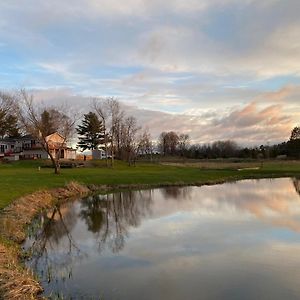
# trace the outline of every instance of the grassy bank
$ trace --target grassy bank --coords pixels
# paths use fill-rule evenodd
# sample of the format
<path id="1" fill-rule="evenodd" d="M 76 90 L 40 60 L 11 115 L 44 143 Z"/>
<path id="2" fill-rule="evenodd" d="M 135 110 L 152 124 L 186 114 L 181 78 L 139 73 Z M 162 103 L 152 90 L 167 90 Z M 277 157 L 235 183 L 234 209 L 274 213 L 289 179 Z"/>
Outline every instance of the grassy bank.
<path id="1" fill-rule="evenodd" d="M 221 181 L 231 179 L 257 178 L 266 177 L 295 176 L 300 175 L 300 161 L 267 161 L 262 164 L 259 162 L 239 162 L 237 163 L 224 161 L 186 162 L 178 162 L 154 164 L 140 163 L 135 167 L 128 167 L 125 163 L 117 162 L 114 169 L 106 168 L 104 162 L 92 163 L 88 166 L 81 168 L 63 169 L 61 175 L 54 175 L 52 168 L 37 168 L 46 162 L 40 161 L 19 161 L 19 162 L 0 164 L 0 209 L 10 204 L 12 200 L 41 189 L 50 189 L 60 187 L 71 181 L 75 181 L 87 185 L 110 185 L 114 186 L 121 185 L 139 184 L 146 185 L 159 185 L 176 183 L 185 184 L 199 184 L 208 182 Z M 240 171 L 237 170 L 241 168 L 250 168 Z M 259 169 L 251 169 L 251 168 L 259 167 Z"/>

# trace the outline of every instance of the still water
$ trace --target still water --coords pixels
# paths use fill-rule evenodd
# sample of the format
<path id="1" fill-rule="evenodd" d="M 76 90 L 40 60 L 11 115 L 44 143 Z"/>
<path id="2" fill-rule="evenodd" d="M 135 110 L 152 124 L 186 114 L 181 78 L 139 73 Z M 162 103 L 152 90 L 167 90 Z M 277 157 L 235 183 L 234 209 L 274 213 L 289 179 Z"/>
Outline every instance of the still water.
<path id="1" fill-rule="evenodd" d="M 194 187 L 175 187 L 136 191 L 131 191 L 85 198 L 49 211 L 38 218 L 31 227 L 29 237 L 23 247 L 33 252 L 33 258 L 26 263 L 40 276 L 46 296 L 64 295 L 64 299 L 200 299 L 300 299 L 300 180 L 286 178 L 270 180 L 249 180 L 212 186 Z"/>

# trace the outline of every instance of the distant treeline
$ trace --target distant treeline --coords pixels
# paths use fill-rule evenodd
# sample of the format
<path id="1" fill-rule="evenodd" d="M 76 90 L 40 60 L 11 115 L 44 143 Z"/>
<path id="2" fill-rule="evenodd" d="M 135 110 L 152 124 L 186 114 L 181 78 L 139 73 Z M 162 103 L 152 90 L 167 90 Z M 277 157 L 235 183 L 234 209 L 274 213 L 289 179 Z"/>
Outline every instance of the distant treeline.
<path id="1" fill-rule="evenodd" d="M 271 158 L 282 158 L 286 157 L 295 158 L 300 158 L 300 140 L 296 141 L 289 141 L 274 145 L 263 145 L 252 147 L 242 147 L 238 146 L 235 142 L 231 141 L 218 141 L 211 144 L 203 145 L 193 145 L 187 150 L 186 155 L 189 158 L 205 159 L 226 158 L 234 157 L 241 158 L 261 159 L 262 158 L 266 159 Z"/>
<path id="2" fill-rule="evenodd" d="M 284 159 L 285 157 L 289 158 L 300 159 L 300 127 L 296 127 L 292 130 L 290 138 L 288 141 L 273 145 L 264 145 L 249 147 L 243 147 L 239 145 L 234 141 L 230 140 L 220 141 L 216 141 L 212 143 L 204 144 L 190 144 L 190 140 L 188 134 L 178 134 L 172 131 L 161 133 L 158 143 L 158 147 L 160 155 L 176 155 L 188 158 L 197 159 L 233 158 L 234 157 L 238 158 L 259 159 L 280 158 Z"/>

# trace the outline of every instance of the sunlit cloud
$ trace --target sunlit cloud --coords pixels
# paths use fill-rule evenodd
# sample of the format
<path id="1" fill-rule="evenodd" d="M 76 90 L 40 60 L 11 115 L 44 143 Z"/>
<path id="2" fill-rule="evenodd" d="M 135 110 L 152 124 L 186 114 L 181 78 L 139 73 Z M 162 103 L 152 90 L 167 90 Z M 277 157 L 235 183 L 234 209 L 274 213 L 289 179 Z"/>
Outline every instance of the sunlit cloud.
<path id="1" fill-rule="evenodd" d="M 193 143 L 209 143 L 218 140 L 222 140 L 229 139 L 237 141 L 240 145 L 259 145 L 267 142 L 272 143 L 285 141 L 289 138 L 291 129 L 295 123 L 292 117 L 285 112 L 285 107 L 281 104 L 271 104 L 268 102 L 262 106 L 256 102 L 245 105 L 234 106 L 227 109 L 204 110 L 185 114 L 171 113 L 147 109 L 143 109 L 135 103 L 130 104 L 125 99 L 119 98 L 127 115 L 132 115 L 136 117 L 139 123 L 149 130 L 154 140 L 156 140 L 162 131 L 175 131 L 179 133 L 188 133 Z M 92 97 L 73 94 L 72 89 L 65 88 L 42 90 L 33 90 L 36 100 L 51 104 L 68 103 L 66 104 L 76 106 L 78 110 L 84 113 L 88 112 L 91 108 Z M 165 105 L 169 104 L 173 106 L 179 104 L 175 101 L 171 99 L 166 99 Z M 163 107 L 164 103 L 160 105 Z"/>

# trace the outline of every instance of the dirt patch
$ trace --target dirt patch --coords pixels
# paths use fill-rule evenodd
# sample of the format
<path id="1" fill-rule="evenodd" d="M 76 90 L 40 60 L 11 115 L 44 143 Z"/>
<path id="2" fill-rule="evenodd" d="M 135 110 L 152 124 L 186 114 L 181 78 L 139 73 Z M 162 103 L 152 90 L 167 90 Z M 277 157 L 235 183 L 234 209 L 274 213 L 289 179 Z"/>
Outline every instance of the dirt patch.
<path id="1" fill-rule="evenodd" d="M 15 201 L 0 214 L 0 236 L 3 240 L 0 240 L 0 299 L 41 299 L 37 296 L 42 290 L 42 288 L 31 272 L 21 266 L 20 255 L 20 244 L 25 240 L 26 236 L 25 228 L 40 211 L 49 208 L 58 203 L 61 203 L 73 197 L 82 196 L 87 194 L 91 191 L 86 187 L 71 181 L 66 187 L 48 191 L 39 191 L 27 196 L 21 198 Z"/>

